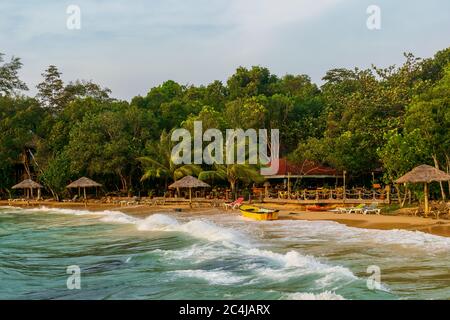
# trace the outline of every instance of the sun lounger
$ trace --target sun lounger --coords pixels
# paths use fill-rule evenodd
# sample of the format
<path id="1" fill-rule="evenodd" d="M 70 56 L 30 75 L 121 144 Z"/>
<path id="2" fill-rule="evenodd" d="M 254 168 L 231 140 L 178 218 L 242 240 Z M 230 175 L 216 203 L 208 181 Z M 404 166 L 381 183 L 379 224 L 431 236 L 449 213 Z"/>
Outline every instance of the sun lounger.
<path id="1" fill-rule="evenodd" d="M 379 215 L 381 213 L 381 209 L 377 207 L 377 203 L 373 203 L 369 206 L 365 206 L 367 207 L 363 208 L 362 212 L 364 215 L 369 214 L 375 213 L 375 214 Z"/>
<path id="2" fill-rule="evenodd" d="M 355 213 L 363 213 L 363 211 L 366 206 L 365 204 L 361 204 L 355 207 L 348 207 L 350 208 L 342 207 L 336 208 L 336 210 L 337 212 L 342 214 L 344 213 L 348 214 Z"/>
<path id="3" fill-rule="evenodd" d="M 236 209 L 243 203 L 244 199 L 245 198 L 241 197 L 236 200 L 230 203 L 224 203 L 225 209 Z"/>

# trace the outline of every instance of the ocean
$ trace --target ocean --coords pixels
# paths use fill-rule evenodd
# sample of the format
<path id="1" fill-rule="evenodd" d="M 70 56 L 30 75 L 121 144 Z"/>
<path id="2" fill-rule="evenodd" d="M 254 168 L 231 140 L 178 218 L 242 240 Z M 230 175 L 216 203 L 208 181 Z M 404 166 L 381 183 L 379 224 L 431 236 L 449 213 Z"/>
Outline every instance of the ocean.
<path id="1" fill-rule="evenodd" d="M 269 222 L 250 221 L 236 214 L 222 213 L 216 210 L 200 215 L 169 211 L 157 213 L 146 218 L 138 218 L 116 211 L 93 212 L 78 210 L 44 208 L 28 209 L 0 207 L 0 299 L 267 299 L 334 299 L 450 299 L 450 239 L 420 232 L 400 230 L 371 230 L 348 227 L 335 222 L 317 221 L 283 220 Z M 79 269 L 79 289 L 70 286 L 73 266 Z"/>

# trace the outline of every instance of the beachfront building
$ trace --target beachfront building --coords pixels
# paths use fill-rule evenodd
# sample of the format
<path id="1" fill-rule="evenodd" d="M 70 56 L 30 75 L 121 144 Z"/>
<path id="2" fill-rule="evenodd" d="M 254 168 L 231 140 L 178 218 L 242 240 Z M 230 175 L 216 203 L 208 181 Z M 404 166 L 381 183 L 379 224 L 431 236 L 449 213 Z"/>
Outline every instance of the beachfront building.
<path id="1" fill-rule="evenodd" d="M 321 165 L 309 160 L 305 160 L 300 164 L 295 164 L 289 161 L 285 158 L 281 158 L 279 161 L 279 167 L 277 173 L 270 176 L 265 176 L 272 186 L 274 186 L 282 184 L 286 190 L 289 185 L 294 188 L 298 187 L 307 188 L 314 188 L 326 186 L 333 187 L 343 186 L 343 173 L 335 169 Z"/>

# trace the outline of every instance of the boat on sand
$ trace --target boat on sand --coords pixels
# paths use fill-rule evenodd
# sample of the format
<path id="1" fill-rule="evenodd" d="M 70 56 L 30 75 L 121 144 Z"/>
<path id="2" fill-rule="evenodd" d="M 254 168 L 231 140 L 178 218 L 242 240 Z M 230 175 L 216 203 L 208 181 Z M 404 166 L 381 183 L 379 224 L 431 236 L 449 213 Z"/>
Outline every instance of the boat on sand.
<path id="1" fill-rule="evenodd" d="M 279 210 L 263 208 L 255 207 L 257 206 L 247 205 L 241 205 L 239 208 L 243 216 L 249 218 L 256 220 L 277 220 L 278 218 L 278 214 Z"/>

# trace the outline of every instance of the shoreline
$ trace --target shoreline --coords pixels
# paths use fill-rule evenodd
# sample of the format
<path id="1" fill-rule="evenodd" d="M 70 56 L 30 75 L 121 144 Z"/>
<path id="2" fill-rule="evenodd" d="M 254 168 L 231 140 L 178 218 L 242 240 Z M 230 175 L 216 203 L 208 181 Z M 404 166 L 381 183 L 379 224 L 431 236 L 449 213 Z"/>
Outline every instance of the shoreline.
<path id="1" fill-rule="evenodd" d="M 351 214 L 340 214 L 332 212 L 311 212 L 299 209 L 299 206 L 292 205 L 263 204 L 266 207 L 280 210 L 279 217 L 280 220 L 332 221 L 343 224 L 347 226 L 366 229 L 389 230 L 401 229 L 399 230 L 418 231 L 423 232 L 439 236 L 450 237 L 450 220 L 426 218 L 403 215 L 373 215 Z M 119 211 L 136 217 L 145 218 L 152 214 L 164 211 L 175 211 L 175 209 L 180 209 L 186 213 L 192 213 L 199 216 L 207 216 L 212 210 L 217 213 L 222 212 L 225 214 L 238 214 L 238 210 L 228 211 L 215 207 L 206 207 L 190 208 L 185 204 L 174 204 L 154 206 L 144 205 L 126 206 L 122 206 L 115 204 L 108 204 L 90 203 L 86 206 L 82 203 L 40 202 L 34 202 L 29 205 L 18 203 L 9 204 L 8 201 L 0 200 L 0 206 L 9 206 L 25 208 L 42 207 L 65 209 L 96 211 L 102 211 L 106 210 Z"/>

